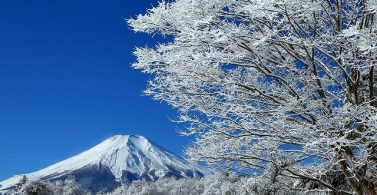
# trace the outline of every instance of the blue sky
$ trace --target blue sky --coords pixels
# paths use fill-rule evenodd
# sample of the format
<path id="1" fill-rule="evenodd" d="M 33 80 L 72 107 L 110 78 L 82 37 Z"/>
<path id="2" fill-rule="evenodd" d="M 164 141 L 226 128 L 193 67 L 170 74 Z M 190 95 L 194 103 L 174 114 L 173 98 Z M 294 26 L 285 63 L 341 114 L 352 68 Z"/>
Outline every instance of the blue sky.
<path id="1" fill-rule="evenodd" d="M 132 52 L 136 46 L 152 45 L 158 38 L 153 39 L 146 34 L 134 33 L 127 27 L 124 19 L 133 17 L 156 4 L 156 0 L 66 0 L 62 1 L 40 0 L 33 1 L 25 0 L 2 0 L 0 4 L 0 181 L 15 174 L 32 172 L 88 149 L 111 135 L 120 134 L 139 134 L 147 137 L 176 154 L 182 154 L 182 148 L 190 142 L 189 138 L 181 137 L 176 133 L 177 127 L 169 118 L 174 118 L 175 112 L 165 104 L 153 101 L 150 97 L 140 95 L 145 88 L 148 77 L 129 66 L 135 59 Z"/>

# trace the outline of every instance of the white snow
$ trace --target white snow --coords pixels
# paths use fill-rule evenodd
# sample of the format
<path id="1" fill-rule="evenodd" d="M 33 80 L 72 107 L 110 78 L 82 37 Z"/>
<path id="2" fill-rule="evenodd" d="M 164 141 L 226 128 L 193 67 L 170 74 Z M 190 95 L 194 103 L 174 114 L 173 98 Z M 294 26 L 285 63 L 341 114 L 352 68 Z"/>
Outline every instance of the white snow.
<path id="1" fill-rule="evenodd" d="M 163 177 L 168 171 L 170 167 L 174 167 L 180 170 L 198 170 L 191 166 L 185 161 L 157 146 L 148 141 L 145 137 L 137 135 L 118 135 L 110 138 L 90 149 L 78 155 L 65 160 L 33 173 L 25 174 L 29 180 L 37 180 L 48 177 L 51 178 L 55 178 L 82 168 L 95 165 L 98 166 L 105 166 L 109 168 L 118 181 L 122 176 L 123 171 L 127 171 L 135 173 L 138 175 L 148 174 L 151 170 L 155 171 L 158 177 Z M 0 191 L 12 187 L 18 182 L 22 175 L 17 175 L 1 182 L 0 183 Z M 182 172 L 182 177 L 189 177 Z"/>

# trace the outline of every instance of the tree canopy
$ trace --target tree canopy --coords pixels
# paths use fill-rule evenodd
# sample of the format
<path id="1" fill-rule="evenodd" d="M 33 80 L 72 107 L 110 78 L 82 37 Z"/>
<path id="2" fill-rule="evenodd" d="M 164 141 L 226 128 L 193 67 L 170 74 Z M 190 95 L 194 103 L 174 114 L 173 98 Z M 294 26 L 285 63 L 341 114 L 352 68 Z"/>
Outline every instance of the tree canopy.
<path id="1" fill-rule="evenodd" d="M 164 101 L 180 111 L 178 122 L 187 123 L 188 127 L 182 133 L 188 135 L 195 135 L 197 140 L 185 151 L 191 160 L 206 162 L 213 166 L 259 177 L 274 183 L 284 183 L 286 177 L 299 179 L 302 184 L 286 188 L 301 188 L 312 191 L 323 191 L 341 194 L 377 194 L 377 85 L 377 71 L 375 67 L 377 62 L 377 25 L 376 18 L 377 0 L 178 0 L 164 2 L 133 19 L 128 20 L 129 25 L 137 32 L 156 33 L 168 37 L 169 42 L 158 44 L 151 48 L 137 48 L 134 52 L 138 59 L 132 66 L 152 76 L 145 93 L 160 101 Z"/>

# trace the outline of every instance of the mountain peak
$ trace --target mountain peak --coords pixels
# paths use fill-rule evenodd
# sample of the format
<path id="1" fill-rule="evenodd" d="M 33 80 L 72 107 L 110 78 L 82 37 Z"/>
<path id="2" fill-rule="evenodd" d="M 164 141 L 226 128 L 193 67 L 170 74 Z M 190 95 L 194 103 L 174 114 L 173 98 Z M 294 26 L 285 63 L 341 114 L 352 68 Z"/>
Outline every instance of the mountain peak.
<path id="1" fill-rule="evenodd" d="M 125 140 L 130 138 L 139 139 L 146 139 L 144 136 L 140 135 L 129 135 L 117 134 L 119 135 L 115 135 L 107 139 L 114 140 L 123 139 Z"/>
<path id="2" fill-rule="evenodd" d="M 146 138 L 144 136 L 138 135 L 115 135 L 111 137 L 102 142 L 98 145 L 96 146 L 103 145 L 114 145 L 120 147 L 125 147 L 130 143 L 140 143 L 144 142 L 146 143 L 150 143 L 150 141 Z"/>
<path id="3" fill-rule="evenodd" d="M 97 183 L 104 178 L 108 180 L 114 180 L 116 187 L 116 183 L 128 182 L 140 179 L 155 180 L 159 178 L 173 176 L 178 178 L 199 177 L 203 175 L 197 168 L 193 167 L 181 158 L 176 156 L 162 148 L 154 144 L 144 137 L 140 135 L 116 135 L 107 139 L 90 149 L 80 154 L 50 166 L 34 173 L 26 174 L 30 180 L 56 180 L 63 179 L 69 176 L 74 176 L 79 180 L 81 179 L 86 181 L 93 179 L 93 174 L 98 176 L 94 179 Z M 15 176 L 0 183 L 3 186 L 0 189 L 8 189 L 12 187 L 17 183 L 21 176 Z"/>

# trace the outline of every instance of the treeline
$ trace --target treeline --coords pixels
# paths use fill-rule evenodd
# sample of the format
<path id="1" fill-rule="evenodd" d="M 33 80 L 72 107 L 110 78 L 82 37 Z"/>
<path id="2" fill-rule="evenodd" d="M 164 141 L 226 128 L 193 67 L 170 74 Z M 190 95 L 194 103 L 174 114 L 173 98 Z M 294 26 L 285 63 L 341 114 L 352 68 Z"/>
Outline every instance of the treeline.
<path id="1" fill-rule="evenodd" d="M 0 191 L 0 195 L 91 195 L 92 193 L 88 190 L 83 188 L 77 183 L 73 177 L 68 177 L 65 181 L 60 180 L 54 181 L 31 181 L 24 175 L 17 184 L 15 188 L 8 191 L 3 194 Z"/>
<path id="2" fill-rule="evenodd" d="M 171 178 L 163 178 L 156 181 L 148 181 L 142 180 L 131 183 L 126 183 L 120 186 L 111 192 L 92 192 L 88 189 L 84 188 L 77 183 L 72 176 L 64 181 L 30 181 L 25 177 L 22 178 L 17 186 L 14 190 L 9 191 L 6 195 L 92 195 L 179 195 L 236 195 L 240 194 L 249 195 L 299 195 L 303 194 L 316 195 L 332 194 L 328 190 L 317 188 L 311 182 L 303 183 L 298 180 L 288 180 L 280 181 L 278 177 L 275 183 L 266 177 L 257 177 L 259 178 L 232 176 L 218 173 L 199 178 L 185 178 L 181 179 Z"/>

